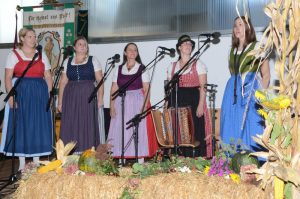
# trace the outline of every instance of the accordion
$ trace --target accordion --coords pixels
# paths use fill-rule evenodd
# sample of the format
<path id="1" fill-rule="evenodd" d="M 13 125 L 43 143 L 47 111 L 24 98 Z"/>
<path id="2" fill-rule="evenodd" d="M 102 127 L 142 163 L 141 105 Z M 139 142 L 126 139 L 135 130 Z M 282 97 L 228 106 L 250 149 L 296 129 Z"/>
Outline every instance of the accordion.
<path id="1" fill-rule="evenodd" d="M 170 108 L 168 109 L 164 109 L 163 112 L 156 110 L 152 111 L 152 116 L 154 123 L 157 139 L 159 144 L 163 146 L 174 146 L 175 142 L 174 140 L 175 124 L 175 110 L 174 108 Z M 194 127 L 191 107 L 179 107 L 178 110 L 178 133 L 177 131 L 178 144 L 190 144 L 194 143 Z"/>

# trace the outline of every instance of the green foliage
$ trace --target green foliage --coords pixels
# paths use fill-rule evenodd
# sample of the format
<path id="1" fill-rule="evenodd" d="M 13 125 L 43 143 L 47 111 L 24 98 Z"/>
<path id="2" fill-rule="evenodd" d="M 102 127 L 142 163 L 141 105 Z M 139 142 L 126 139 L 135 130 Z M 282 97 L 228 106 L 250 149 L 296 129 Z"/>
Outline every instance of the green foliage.
<path id="1" fill-rule="evenodd" d="M 271 141 L 270 139 L 271 144 L 275 144 L 275 141 L 280 135 L 284 130 L 283 127 L 276 123 L 275 122 L 273 129 L 272 128 Z"/>
<path id="2" fill-rule="evenodd" d="M 118 199 L 133 199 L 135 198 L 131 195 L 133 195 L 128 187 L 125 187 L 120 198 Z"/>
<path id="3" fill-rule="evenodd" d="M 252 151 L 241 151 L 243 152 L 239 152 L 234 155 L 231 161 L 231 167 L 235 173 L 239 174 L 240 172 L 240 167 L 242 166 L 254 164 L 258 166 L 259 166 L 259 163 L 257 158 L 249 155 L 251 152 Z"/>
<path id="4" fill-rule="evenodd" d="M 291 143 L 292 139 L 292 137 L 291 133 L 287 133 L 286 137 L 282 145 L 283 148 L 287 148 Z"/>
<path id="5" fill-rule="evenodd" d="M 290 182 L 289 182 L 285 184 L 284 191 L 284 198 L 287 199 L 293 199 L 292 194 L 292 190 L 293 184 Z"/>
<path id="6" fill-rule="evenodd" d="M 91 153 L 93 154 L 87 155 L 81 155 L 78 162 L 78 166 L 80 170 L 86 172 L 91 173 L 95 173 L 101 175 L 118 175 L 119 172 L 115 163 L 112 157 L 107 158 L 109 159 L 100 160 L 96 158 L 95 154 Z"/>
<path id="7" fill-rule="evenodd" d="M 103 161 L 99 160 L 98 159 L 97 171 L 95 172 L 96 174 L 105 175 L 118 175 L 119 173 L 119 171 L 115 163 L 112 158 L 110 158 L 108 159 Z"/>
<path id="8" fill-rule="evenodd" d="M 175 172 L 177 168 L 186 166 L 187 167 L 191 170 L 197 170 L 202 172 L 206 166 L 210 166 L 211 162 L 200 157 L 198 158 L 188 158 L 183 157 L 171 156 L 170 158 L 160 162 L 151 162 L 144 164 L 135 163 L 132 167 L 133 169 L 133 173 L 134 175 L 138 175 L 140 178 L 144 178 L 148 176 L 153 175 L 160 173 L 164 173 Z"/>
<path id="9" fill-rule="evenodd" d="M 241 139 L 239 139 L 235 140 L 234 138 L 230 138 L 230 142 L 229 144 L 221 142 L 220 142 L 219 146 L 219 150 L 216 152 L 216 156 L 219 158 L 221 158 L 229 160 L 233 157 L 233 155 L 241 151 L 245 150 L 249 150 L 249 148 L 245 145 L 243 144 Z"/>
<path id="10" fill-rule="evenodd" d="M 161 169 L 159 163 L 151 163 L 143 164 L 135 163 L 135 165 L 134 163 L 132 167 L 133 169 L 132 173 L 140 176 L 140 178 L 145 178 L 145 177 L 159 173 L 160 173 Z"/>

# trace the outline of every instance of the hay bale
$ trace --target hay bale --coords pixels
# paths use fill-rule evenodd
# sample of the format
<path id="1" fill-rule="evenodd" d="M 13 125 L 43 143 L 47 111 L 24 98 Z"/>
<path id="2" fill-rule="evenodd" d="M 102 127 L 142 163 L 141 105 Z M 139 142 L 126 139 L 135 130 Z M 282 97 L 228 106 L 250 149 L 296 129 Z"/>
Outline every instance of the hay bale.
<path id="1" fill-rule="evenodd" d="M 215 199 L 237 198 L 250 199 L 255 198 L 259 199 L 268 198 L 266 193 L 254 185 L 246 184 L 236 184 L 230 180 L 219 177 L 209 177 L 195 172 L 189 173 L 181 173 L 177 172 L 177 173 L 154 175 L 156 176 L 150 176 L 140 181 L 136 189 L 136 193 L 135 198 L 152 199 L 152 198 L 169 199 L 169 198 L 176 199 L 210 198 Z M 34 174 L 29 180 L 22 182 L 14 195 L 14 198 L 35 198 L 52 199 L 56 198 L 63 199 L 92 199 L 96 198 L 115 199 L 120 197 L 125 187 L 131 187 L 129 176 L 131 173 L 131 169 L 125 168 L 120 170 L 120 177 L 106 176 L 77 176 L 64 174 L 58 175 L 53 172 L 45 174 Z"/>
<path id="2" fill-rule="evenodd" d="M 124 178 L 109 176 L 79 176 L 63 174 L 62 175 L 58 175 L 53 172 L 45 174 L 34 174 L 29 180 L 22 182 L 15 193 L 13 197 L 16 198 L 34 198 L 53 199 L 57 198 L 62 199 L 71 199 L 104 198 L 117 198 L 121 195 L 127 180 Z"/>
<path id="3" fill-rule="evenodd" d="M 142 190 L 142 194 L 136 198 L 141 198 L 146 199 L 155 198 L 166 199 L 170 198 L 175 199 L 197 199 L 201 198 L 220 199 L 232 199 L 236 198 L 251 199 L 260 199 L 269 198 L 265 192 L 259 188 L 254 185 L 246 184 L 236 184 L 232 181 L 220 177 L 214 176 L 210 177 L 196 173 L 180 173 L 176 173 L 168 174 L 162 174 L 155 176 L 151 176 L 143 180 L 142 181 L 138 189 Z"/>

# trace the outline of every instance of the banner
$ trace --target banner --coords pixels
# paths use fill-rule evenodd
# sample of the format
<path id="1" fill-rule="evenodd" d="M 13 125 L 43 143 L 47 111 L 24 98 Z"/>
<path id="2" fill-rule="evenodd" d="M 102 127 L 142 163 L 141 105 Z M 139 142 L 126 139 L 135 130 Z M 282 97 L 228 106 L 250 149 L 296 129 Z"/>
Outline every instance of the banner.
<path id="1" fill-rule="evenodd" d="M 79 10 L 78 13 L 78 18 L 77 22 L 78 20 L 77 27 L 77 36 L 85 36 L 83 37 L 88 38 L 88 10 Z"/>
<path id="2" fill-rule="evenodd" d="M 44 11 L 34 11 L 32 7 L 27 7 L 23 8 L 23 26 L 33 28 L 36 32 L 38 43 L 43 46 L 43 50 L 48 58 L 51 65 L 51 71 L 54 75 L 56 70 L 60 66 L 63 57 L 62 52 L 63 47 L 72 46 L 75 36 L 75 29 L 74 25 L 75 21 L 75 10 L 73 4 L 65 4 L 63 9 L 58 9 L 58 7 L 48 6 L 50 5 L 44 6 Z"/>

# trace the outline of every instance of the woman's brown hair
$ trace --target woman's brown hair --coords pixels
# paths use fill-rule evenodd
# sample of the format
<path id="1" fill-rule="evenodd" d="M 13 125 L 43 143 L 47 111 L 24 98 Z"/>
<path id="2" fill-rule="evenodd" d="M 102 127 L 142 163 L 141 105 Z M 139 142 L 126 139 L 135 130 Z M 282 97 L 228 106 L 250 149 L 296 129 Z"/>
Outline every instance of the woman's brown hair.
<path id="1" fill-rule="evenodd" d="M 243 22 L 245 26 L 245 38 L 244 47 L 248 45 L 249 43 L 257 41 L 256 40 L 256 36 L 255 31 L 252 24 L 250 19 L 246 20 L 245 16 L 240 16 L 242 17 L 236 17 L 234 21 L 234 22 L 238 19 L 242 19 Z M 237 48 L 239 47 L 239 39 L 235 37 L 235 35 L 233 31 L 232 32 L 232 47 Z"/>
<path id="2" fill-rule="evenodd" d="M 127 61 L 127 55 L 126 57 L 125 53 L 127 49 L 130 45 L 134 45 L 136 47 L 137 51 L 137 56 L 135 60 L 140 64 L 142 64 L 142 61 L 139 53 L 138 46 L 134 43 L 130 42 L 132 43 L 129 43 L 125 46 L 123 56 L 123 61 L 121 65 L 123 66 Z"/>

